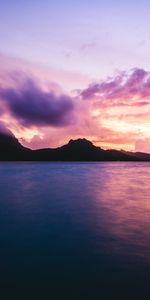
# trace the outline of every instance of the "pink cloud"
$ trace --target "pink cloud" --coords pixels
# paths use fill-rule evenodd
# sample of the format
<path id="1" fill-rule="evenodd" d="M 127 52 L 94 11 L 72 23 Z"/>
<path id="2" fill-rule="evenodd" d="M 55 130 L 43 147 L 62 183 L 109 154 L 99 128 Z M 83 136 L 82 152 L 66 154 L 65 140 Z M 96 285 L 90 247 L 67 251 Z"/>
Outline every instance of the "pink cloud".
<path id="1" fill-rule="evenodd" d="M 111 101 L 114 105 L 138 105 L 138 104 L 137 100 L 146 99 L 145 101 L 140 101 L 141 105 L 147 104 L 150 97 L 150 72 L 146 72 L 145 70 L 136 68 L 129 72 L 130 73 L 124 72 L 120 72 L 117 76 L 113 78 L 109 78 L 108 80 L 102 81 L 99 83 L 95 83 L 91 84 L 88 88 L 81 91 L 80 95 L 84 100 L 93 99 L 98 100 L 100 104 L 104 102 L 101 101 L 105 101 L 106 104 L 110 105 Z M 133 100 L 136 99 L 135 101 Z"/>
<path id="2" fill-rule="evenodd" d="M 0 84 L 2 84 L 2 81 L 5 86 L 6 86 L 7 82 L 11 83 L 10 74 L 20 72 L 24 73 L 27 77 L 35 78 L 36 82 L 40 83 L 44 88 L 46 88 L 53 84 L 55 85 L 57 84 L 64 92 L 69 93 L 73 90 L 74 90 L 78 87 L 83 89 L 84 88 L 88 85 L 91 80 L 90 76 L 83 75 L 82 73 L 76 72 L 66 71 L 62 69 L 58 69 L 50 67 L 48 67 L 45 65 L 32 63 L 23 59 L 18 58 L 7 55 L 0 53 Z"/>
<path id="3" fill-rule="evenodd" d="M 150 153 L 150 138 L 146 138 L 148 139 L 138 139 L 135 143 L 135 151 L 137 152 L 141 152 Z"/>
<path id="4" fill-rule="evenodd" d="M 83 43 L 80 48 L 81 51 L 85 52 L 89 50 L 93 49 L 97 47 L 97 43 L 95 42 L 86 42 L 88 43 Z"/>

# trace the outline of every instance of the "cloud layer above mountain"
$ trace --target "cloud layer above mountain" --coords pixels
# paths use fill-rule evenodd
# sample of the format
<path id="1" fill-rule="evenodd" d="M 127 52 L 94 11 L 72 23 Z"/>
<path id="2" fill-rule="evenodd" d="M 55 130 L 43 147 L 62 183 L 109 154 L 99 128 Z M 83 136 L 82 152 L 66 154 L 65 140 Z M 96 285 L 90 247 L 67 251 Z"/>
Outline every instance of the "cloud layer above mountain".
<path id="1" fill-rule="evenodd" d="M 24 144 L 33 148 L 53 146 L 58 146 L 66 142 L 71 138 L 85 137 L 91 140 L 96 144 L 108 148 L 122 148 L 131 150 L 141 144 L 146 145 L 146 141 L 149 141 L 150 133 L 150 73 L 142 69 L 135 68 L 129 72 L 118 72 L 114 77 L 110 77 L 91 84 L 86 89 L 78 89 L 72 92 L 64 92 L 57 82 L 57 78 L 46 78 L 47 84 L 44 85 L 40 78 L 32 75 L 28 76 L 28 72 L 24 73 L 21 71 L 17 73 L 11 73 L 7 72 L 7 80 L 4 80 L 2 71 L 0 74 L 0 121 L 4 122 L 12 132 L 20 138 Z M 139 150 L 145 151 L 140 145 Z"/>

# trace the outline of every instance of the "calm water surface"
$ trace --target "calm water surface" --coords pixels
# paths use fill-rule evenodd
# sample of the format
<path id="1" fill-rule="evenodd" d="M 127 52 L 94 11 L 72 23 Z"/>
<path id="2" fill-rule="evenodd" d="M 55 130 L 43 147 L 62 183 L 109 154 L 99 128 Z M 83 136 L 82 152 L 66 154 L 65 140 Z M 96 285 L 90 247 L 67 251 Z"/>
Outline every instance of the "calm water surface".
<path id="1" fill-rule="evenodd" d="M 125 163 L 117 162 L 115 163 L 0 163 L 0 272 L 1 276 L 0 281 L 1 292 L 8 293 L 14 298 L 15 293 L 20 293 L 20 300 L 26 295 L 27 299 L 118 299 L 150 299 L 150 163 Z"/>

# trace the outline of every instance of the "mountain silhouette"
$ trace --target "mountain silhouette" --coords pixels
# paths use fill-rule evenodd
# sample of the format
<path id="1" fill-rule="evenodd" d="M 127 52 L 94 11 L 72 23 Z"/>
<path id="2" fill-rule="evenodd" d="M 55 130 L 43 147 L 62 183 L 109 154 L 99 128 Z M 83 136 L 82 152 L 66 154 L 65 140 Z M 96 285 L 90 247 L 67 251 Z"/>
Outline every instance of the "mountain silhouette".
<path id="1" fill-rule="evenodd" d="M 4 133 L 0 133 L 0 160 L 3 161 L 9 161 L 18 160 L 16 161 L 23 160 L 28 160 L 30 157 L 31 152 L 32 154 L 32 150 L 28 149 L 21 145 L 14 135 L 10 132 L 10 134 Z"/>
<path id="2" fill-rule="evenodd" d="M 50 148 L 37 150 L 32 150 L 25 147 L 20 144 L 20 143 L 12 133 L 8 134 L 4 133 L 0 133 L 0 161 L 150 161 L 150 154 L 137 152 L 137 153 L 124 151 L 110 150 L 105 150 L 92 144 L 93 143 L 85 139 L 70 140 L 68 144 L 54 149 Z"/>

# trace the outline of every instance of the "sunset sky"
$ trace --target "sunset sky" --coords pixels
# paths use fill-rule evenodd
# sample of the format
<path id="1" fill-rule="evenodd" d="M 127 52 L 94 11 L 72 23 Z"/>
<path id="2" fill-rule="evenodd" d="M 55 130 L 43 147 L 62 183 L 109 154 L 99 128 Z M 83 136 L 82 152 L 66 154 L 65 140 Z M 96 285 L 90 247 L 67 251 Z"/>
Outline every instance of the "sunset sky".
<path id="1" fill-rule="evenodd" d="M 116 0 L 94 1 L 84 0 L 57 0 L 53 1 L 29 0 L 6 0 L 0 2 L 0 123 L 11 130 L 22 143 L 31 148 L 56 147 L 65 143 L 72 138 L 84 137 L 90 140 L 95 144 L 104 148 L 124 149 L 128 150 L 150 152 L 150 19 L 149 15 L 150 9 L 150 4 L 148 0 L 138 1 L 132 0 L 122 1 Z"/>

